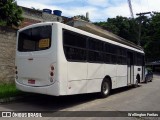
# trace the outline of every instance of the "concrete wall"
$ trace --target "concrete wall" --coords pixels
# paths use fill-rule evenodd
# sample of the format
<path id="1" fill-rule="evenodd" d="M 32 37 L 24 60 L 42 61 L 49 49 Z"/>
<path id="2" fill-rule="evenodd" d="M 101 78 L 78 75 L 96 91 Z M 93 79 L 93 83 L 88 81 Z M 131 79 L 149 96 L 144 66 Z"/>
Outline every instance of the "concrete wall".
<path id="1" fill-rule="evenodd" d="M 61 16 L 58 16 L 53 14 L 49 14 L 39 10 L 36 10 L 24 7 L 21 7 L 23 11 L 23 17 L 26 18 L 27 18 L 39 21 L 43 22 L 56 21 L 62 22 L 63 20 Z"/>
<path id="2" fill-rule="evenodd" d="M 16 37 L 16 30 L 4 27 L 1 27 L 0 25 L 0 83 L 13 82 L 14 82 L 14 71 L 15 65 L 14 67 L 15 61 L 15 53 Z"/>
<path id="3" fill-rule="evenodd" d="M 24 7 L 21 7 L 23 11 L 23 12 L 22 16 L 24 17 L 24 21 L 22 23 L 20 27 L 19 25 L 19 28 L 23 28 L 24 27 L 35 23 L 44 22 L 49 22 L 53 21 L 51 22 L 55 21 L 62 22 L 63 20 L 64 19 L 60 16 L 55 15 L 53 14 L 49 14 L 39 10 L 36 10 Z"/>

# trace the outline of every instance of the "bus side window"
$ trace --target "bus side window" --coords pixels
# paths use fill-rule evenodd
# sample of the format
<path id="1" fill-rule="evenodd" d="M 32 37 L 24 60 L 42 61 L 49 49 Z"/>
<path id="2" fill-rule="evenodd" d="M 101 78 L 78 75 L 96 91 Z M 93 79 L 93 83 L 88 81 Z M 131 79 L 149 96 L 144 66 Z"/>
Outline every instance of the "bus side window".
<path id="1" fill-rule="evenodd" d="M 117 62 L 117 56 L 115 55 L 111 55 L 111 62 L 112 64 L 116 64 Z"/>
<path id="2" fill-rule="evenodd" d="M 106 53 L 102 56 L 104 56 L 104 63 L 106 63 L 110 64 L 111 62 L 111 55 L 110 54 L 106 54 Z"/>
<path id="3" fill-rule="evenodd" d="M 126 49 L 119 47 L 117 47 L 117 63 L 121 65 L 126 65 L 127 63 L 127 59 L 126 56 L 127 58 Z"/>
<path id="4" fill-rule="evenodd" d="M 83 35 L 76 33 L 75 33 L 71 31 L 64 30 L 63 33 L 63 43 L 66 59 L 69 61 L 80 61 L 85 62 L 87 57 L 86 46 L 86 41 L 87 37 Z"/>
<path id="5" fill-rule="evenodd" d="M 90 62 L 97 63 L 102 63 L 103 61 L 103 54 L 100 52 L 89 51 L 88 53 L 89 53 L 88 61 Z"/>
<path id="6" fill-rule="evenodd" d="M 109 47 L 110 47 L 108 43 L 105 43 L 104 47 L 104 51 L 108 53 L 109 53 L 110 49 Z"/>

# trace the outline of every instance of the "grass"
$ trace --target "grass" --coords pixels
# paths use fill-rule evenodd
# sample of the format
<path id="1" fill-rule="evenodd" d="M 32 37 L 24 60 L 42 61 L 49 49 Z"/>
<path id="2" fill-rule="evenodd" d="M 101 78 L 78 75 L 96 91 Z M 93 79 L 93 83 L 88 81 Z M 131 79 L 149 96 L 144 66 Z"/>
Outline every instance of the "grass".
<path id="1" fill-rule="evenodd" d="M 23 92 L 22 92 L 16 89 L 16 87 L 14 83 L 2 83 L 4 84 L 0 84 L 0 99 L 5 98 L 13 97 L 22 95 L 25 93 Z"/>

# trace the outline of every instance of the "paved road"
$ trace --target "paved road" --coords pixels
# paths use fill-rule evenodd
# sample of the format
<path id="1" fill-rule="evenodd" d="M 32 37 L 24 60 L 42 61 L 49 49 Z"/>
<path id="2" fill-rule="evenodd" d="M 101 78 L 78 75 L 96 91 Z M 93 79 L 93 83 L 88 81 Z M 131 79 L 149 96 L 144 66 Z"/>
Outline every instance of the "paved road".
<path id="1" fill-rule="evenodd" d="M 73 96 L 57 97 L 41 95 L 33 95 L 30 97 L 17 101 L 5 104 L 0 104 L 0 111 L 160 111 L 160 75 L 154 75 L 154 77 L 153 82 L 149 82 L 148 84 L 140 84 L 138 88 L 127 87 L 114 90 L 112 90 L 111 94 L 108 98 L 102 99 L 98 98 L 96 94 L 77 95 Z M 93 117 L 91 118 L 84 118 L 87 119 L 96 119 L 94 120 L 98 119 Z M 44 118 L 47 120 L 51 120 L 53 118 Z M 135 117 L 133 118 L 132 116 L 132 119 L 138 119 L 140 118 Z M 155 120 L 159 119 L 160 120 L 160 118 L 154 118 Z M 118 118 L 110 118 L 113 119 L 120 119 Z M 127 119 L 131 119 L 131 118 L 124 118 Z M 148 118 L 142 118 L 145 119 L 150 119 Z M 75 118 L 71 118 L 69 119 L 73 119 Z M 100 119 L 104 119 L 106 118 L 102 118 Z"/>

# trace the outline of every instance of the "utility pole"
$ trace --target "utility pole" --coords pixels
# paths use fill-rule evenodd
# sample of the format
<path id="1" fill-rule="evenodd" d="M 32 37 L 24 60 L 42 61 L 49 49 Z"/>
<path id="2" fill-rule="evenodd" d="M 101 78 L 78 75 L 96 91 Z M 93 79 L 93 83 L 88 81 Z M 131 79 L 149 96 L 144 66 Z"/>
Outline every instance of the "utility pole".
<path id="1" fill-rule="evenodd" d="M 138 44 L 140 47 L 141 35 L 141 30 L 142 20 L 142 16 L 143 16 L 147 14 L 151 14 L 151 12 L 146 12 L 142 13 L 139 13 L 135 15 L 139 16 L 140 20 L 139 21 L 139 31 L 138 40 Z"/>

